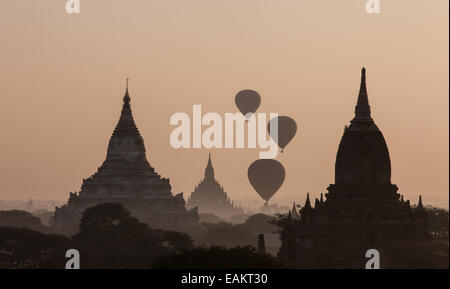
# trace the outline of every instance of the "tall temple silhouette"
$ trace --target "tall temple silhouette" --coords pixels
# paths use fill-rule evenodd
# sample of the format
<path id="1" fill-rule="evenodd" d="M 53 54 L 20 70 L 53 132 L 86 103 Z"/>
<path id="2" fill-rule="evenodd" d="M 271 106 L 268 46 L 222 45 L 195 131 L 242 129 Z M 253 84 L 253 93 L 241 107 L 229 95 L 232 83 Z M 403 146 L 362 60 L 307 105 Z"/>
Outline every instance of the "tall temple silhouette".
<path id="1" fill-rule="evenodd" d="M 198 207 L 199 213 L 211 213 L 223 218 L 229 218 L 235 215 L 242 215 L 243 213 L 242 209 L 237 206 L 232 202 L 223 188 L 215 178 L 214 173 L 214 169 L 212 164 L 211 155 L 209 155 L 207 166 L 206 165 L 204 179 L 197 185 L 188 200 L 187 204 L 187 208 L 193 208 Z"/>
<path id="2" fill-rule="evenodd" d="M 114 202 L 119 203 L 132 212 L 134 216 L 154 227 L 175 229 L 197 224 L 199 219 L 196 207 L 187 212 L 182 193 L 173 196 L 171 192 L 171 186 L 168 179 L 161 177 L 148 162 L 144 142 L 134 121 L 130 105 L 130 99 L 127 80 L 126 92 L 123 98 L 123 105 L 120 118 L 110 139 L 107 151 L 106 159 L 94 174 L 88 178 L 83 180 L 79 193 L 70 193 L 68 203 L 55 209 L 53 224 L 56 230 L 70 232 L 76 230 L 82 212 L 87 208 L 100 204 Z"/>
<path id="3" fill-rule="evenodd" d="M 322 194 L 320 199 L 316 199 L 313 208 L 308 192 L 305 204 L 297 214 L 295 204 L 288 217 L 288 221 L 293 229 L 282 237 L 282 247 L 279 253 L 281 257 L 298 267 L 355 268 L 363 268 L 366 260 L 365 255 L 366 249 L 378 249 L 381 255 L 381 263 L 383 267 L 401 267 L 405 265 L 400 252 L 427 239 L 429 235 L 427 214 L 424 210 L 421 197 L 416 208 L 411 208 L 409 200 L 405 201 L 398 191 L 397 186 L 391 183 L 391 165 L 389 153 L 384 137 L 372 118 L 366 87 L 366 72 L 363 67 L 359 93 L 354 116 L 350 126 L 346 126 L 337 153 L 335 167 L 335 184 L 329 185 L 325 201 Z"/>

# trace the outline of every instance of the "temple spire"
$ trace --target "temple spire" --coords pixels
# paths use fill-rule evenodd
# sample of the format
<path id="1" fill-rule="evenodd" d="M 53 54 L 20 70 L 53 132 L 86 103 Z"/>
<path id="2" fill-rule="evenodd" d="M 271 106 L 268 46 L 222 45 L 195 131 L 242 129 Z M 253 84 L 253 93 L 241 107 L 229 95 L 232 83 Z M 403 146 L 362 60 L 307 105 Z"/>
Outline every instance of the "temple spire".
<path id="1" fill-rule="evenodd" d="M 291 211 L 290 212 L 291 215 L 293 219 L 299 219 L 299 212 L 297 211 L 295 202 L 293 202 L 293 206 Z"/>
<path id="2" fill-rule="evenodd" d="M 124 96 L 123 101 L 128 103 L 130 102 L 130 98 L 128 90 L 128 84 L 129 80 L 127 77 L 126 82 L 126 91 Z"/>
<path id="3" fill-rule="evenodd" d="M 140 136 L 139 132 L 136 126 L 133 118 L 131 109 L 130 104 L 130 98 L 128 90 L 128 77 L 126 80 L 126 89 L 125 94 L 123 98 L 123 104 L 121 113 L 118 124 L 117 124 L 115 129 L 113 133 L 113 136 L 122 135 L 136 135 Z"/>
<path id="4" fill-rule="evenodd" d="M 207 166 L 205 170 L 205 179 L 214 179 L 214 170 L 212 164 L 211 158 L 211 154 L 209 154 L 208 162 Z"/>
<path id="5" fill-rule="evenodd" d="M 422 209 L 423 207 L 422 198 L 420 194 L 419 196 L 419 201 L 417 207 L 417 208 Z"/>
<path id="6" fill-rule="evenodd" d="M 313 207 L 318 208 L 320 206 L 320 202 L 318 198 L 315 198 L 315 206 Z"/>
<path id="7" fill-rule="evenodd" d="M 310 197 L 308 192 L 307 195 L 307 196 L 304 207 L 307 208 L 311 208 Z"/>
<path id="8" fill-rule="evenodd" d="M 364 67 L 363 67 L 361 71 L 361 80 L 359 93 L 356 107 L 355 108 L 355 116 L 353 120 L 356 121 L 371 121 L 371 114 L 370 105 L 369 105 L 367 92 L 366 85 L 366 71 Z"/>
<path id="9" fill-rule="evenodd" d="M 258 237 L 258 247 L 257 252 L 260 254 L 264 254 L 262 255 L 266 254 L 265 241 L 264 234 L 259 234 Z"/>

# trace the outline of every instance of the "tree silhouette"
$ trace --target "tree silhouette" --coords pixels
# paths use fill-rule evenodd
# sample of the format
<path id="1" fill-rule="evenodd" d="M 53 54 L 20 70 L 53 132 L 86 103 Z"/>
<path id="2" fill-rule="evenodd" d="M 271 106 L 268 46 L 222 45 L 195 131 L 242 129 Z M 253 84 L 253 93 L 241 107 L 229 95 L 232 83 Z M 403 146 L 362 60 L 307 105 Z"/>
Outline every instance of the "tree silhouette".
<path id="1" fill-rule="evenodd" d="M 63 236 L 49 234 L 49 235 L 40 232 L 34 231 L 24 228 L 0 227 L 0 268 L 21 269 L 44 268 L 58 268 L 63 269 L 67 260 L 64 255 L 67 249 L 77 247 L 72 240 Z"/>
<path id="2" fill-rule="evenodd" d="M 244 223 L 235 225 L 226 222 L 212 223 L 202 223 L 202 225 L 205 229 L 201 235 L 196 239 L 196 243 L 207 246 L 216 245 L 228 247 L 255 245 L 257 244 L 257 236 L 261 233 L 274 233 L 278 231 L 278 227 L 273 224 L 275 218 L 262 214 L 257 214 L 249 217 L 247 219 Z"/>
<path id="3" fill-rule="evenodd" d="M 141 222 L 130 214 L 122 205 L 114 203 L 107 203 L 86 209 L 82 215 L 80 226 L 80 232 L 73 236 L 73 239 L 86 250 L 96 255 L 101 264 L 94 264 L 93 267 L 136 268 L 149 268 L 154 259 L 161 256 L 174 253 L 192 247 L 192 241 L 189 236 L 181 233 L 150 229 L 147 224 Z"/>
<path id="4" fill-rule="evenodd" d="M 276 218 L 272 216 L 270 216 L 263 214 L 256 214 L 249 217 L 248 218 L 244 224 L 243 224 L 246 229 L 255 234 L 264 233 L 273 233 L 278 231 L 277 225 L 276 227 L 273 223 L 273 222 Z"/>
<path id="5" fill-rule="evenodd" d="M 202 224 L 207 229 L 199 239 L 197 243 L 201 245 L 210 246 L 215 245 L 219 245 L 227 247 L 242 246 L 256 244 L 257 240 L 255 236 L 241 224 L 237 225 L 233 225 L 225 222 L 221 222 L 217 224 Z"/>
<path id="6" fill-rule="evenodd" d="M 220 246 L 213 246 L 209 248 L 203 247 L 199 247 L 189 250 L 185 250 L 179 253 L 159 258 L 153 264 L 152 268 L 173 269 L 237 269 L 235 268 L 244 269 L 281 268 L 281 266 L 277 259 L 269 255 L 265 255 L 256 253 L 255 248 L 250 246 L 240 247 L 236 247 L 228 249 Z"/>
<path id="7" fill-rule="evenodd" d="M 448 242 L 449 234 L 449 211 L 445 209 L 428 206 L 424 208 L 428 214 L 428 220 L 430 232 L 432 233 L 433 237 L 445 240 Z"/>
<path id="8" fill-rule="evenodd" d="M 41 223 L 41 218 L 37 217 L 26 211 L 20 210 L 8 210 L 6 211 L 0 211 L 0 226 L 11 227 L 23 228 L 27 228 L 33 230 L 44 232 L 49 232 L 49 228 Z"/>

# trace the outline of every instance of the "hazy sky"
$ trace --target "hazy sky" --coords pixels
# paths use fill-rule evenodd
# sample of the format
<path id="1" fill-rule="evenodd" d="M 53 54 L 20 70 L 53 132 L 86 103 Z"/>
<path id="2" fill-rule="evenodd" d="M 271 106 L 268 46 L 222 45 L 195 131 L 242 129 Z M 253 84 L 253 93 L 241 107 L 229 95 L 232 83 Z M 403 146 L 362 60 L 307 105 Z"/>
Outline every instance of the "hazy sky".
<path id="1" fill-rule="evenodd" d="M 294 200 L 303 202 L 307 191 L 316 197 L 334 182 L 334 166 L 337 149 L 344 127 L 352 118 L 359 87 L 361 66 L 366 66 L 369 99 L 373 117 L 386 138 L 392 162 L 392 181 L 407 198 L 416 204 L 419 194 L 423 194 L 425 202 L 448 207 L 449 181 L 449 75 L 448 0 L 381 0 L 381 14 L 370 15 L 365 12 L 365 0 L 328 1 L 308 0 L 81 0 L 81 14 L 69 15 L 65 13 L 65 0 L 1 0 L 0 5 L 0 119 L 0 199 L 67 199 L 69 191 L 79 191 L 82 180 L 95 172 L 105 158 L 108 141 L 120 114 L 126 76 L 130 76 L 130 92 L 135 120 L 145 141 L 149 161 L 161 175 L 170 178 L 174 193 L 184 192 L 186 198 L 203 176 L 209 150 L 197 149 L 174 150 L 168 139 L 173 128 L 169 124 L 170 116 L 177 111 L 192 114 L 192 104 L 201 104 L 204 112 L 237 112 L 233 98 L 238 91 L 245 88 L 257 90 L 263 98 L 258 112 L 276 112 L 293 117 L 299 128 L 297 135 L 277 159 L 285 166 L 287 173 L 284 184 L 270 202 L 290 203 Z M 214 149 L 212 153 L 216 176 L 233 200 L 259 199 L 247 180 L 247 168 L 258 156 L 259 149 Z"/>

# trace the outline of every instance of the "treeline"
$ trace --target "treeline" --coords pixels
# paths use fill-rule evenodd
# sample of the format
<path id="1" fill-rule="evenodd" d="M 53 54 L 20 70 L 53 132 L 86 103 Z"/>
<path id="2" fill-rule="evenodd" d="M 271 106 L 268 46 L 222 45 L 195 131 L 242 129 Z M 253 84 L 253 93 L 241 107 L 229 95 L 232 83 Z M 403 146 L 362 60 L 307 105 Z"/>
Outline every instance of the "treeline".
<path id="1" fill-rule="evenodd" d="M 188 234 L 177 232 L 149 228 L 147 224 L 141 222 L 119 204 L 109 203 L 90 208 L 83 213 L 79 232 L 69 237 L 55 234 L 49 226 L 43 224 L 39 218 L 27 212 L 18 210 L 0 211 L 0 268 L 54 268 L 63 269 L 67 260 L 64 253 L 69 249 L 76 249 L 80 252 L 81 268 L 274 268 L 287 267 L 278 260 L 290 264 L 282 258 L 275 258 L 270 255 L 256 253 L 257 234 L 266 232 L 266 236 L 279 230 L 275 224 L 281 225 L 283 220 L 260 214 L 251 216 L 243 224 L 217 223 L 202 223 L 202 229 Z M 421 267 L 430 255 L 446 261 L 448 268 L 448 238 L 449 216 L 448 210 L 431 207 L 427 207 L 431 237 L 431 241 L 423 250 L 411 252 L 399 252 L 397 248 L 395 254 L 411 255 L 410 264 L 415 267 Z M 289 230 L 281 230 L 280 237 L 287 237 Z M 281 247 L 280 252 L 281 256 L 285 248 Z M 266 248 L 269 243 L 266 238 Z"/>
<path id="2" fill-rule="evenodd" d="M 183 233 L 149 228 L 147 224 L 141 222 L 119 204 L 111 203 L 95 206 L 84 211 L 80 222 L 80 232 L 70 237 L 48 233 L 50 229 L 39 222 L 29 213 L 21 211 L 1 212 L 0 217 L 0 268 L 48 268 L 63 269 L 67 260 L 64 253 L 69 249 L 77 249 L 80 253 L 81 268 L 276 268 L 280 266 L 276 258 L 263 254 L 257 254 L 253 246 L 240 246 L 229 248 L 222 246 L 195 247 L 191 236 Z"/>

